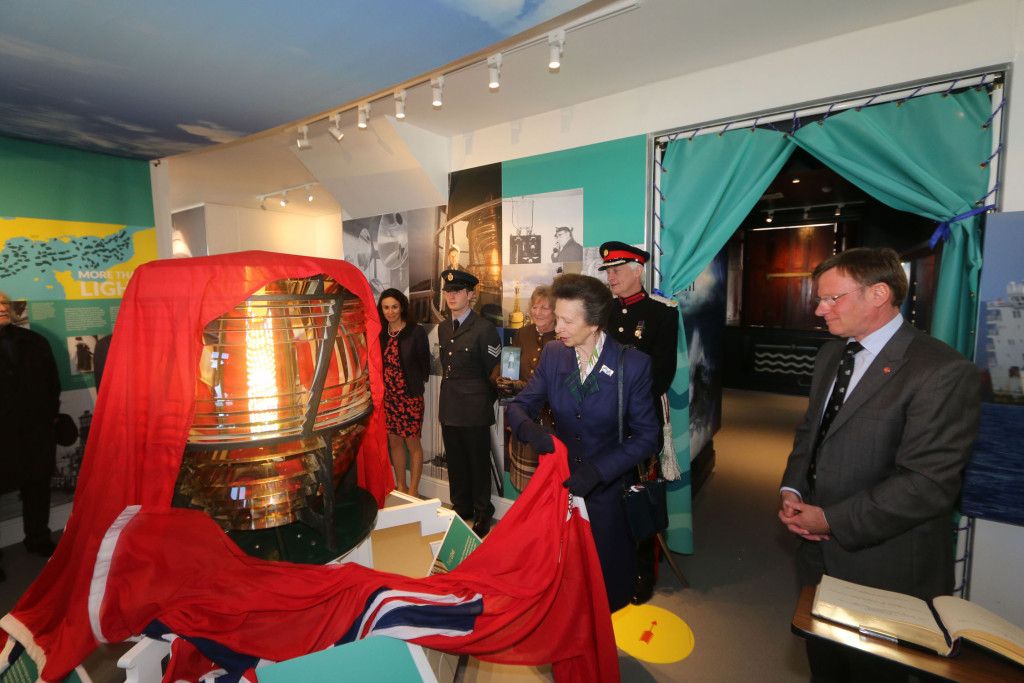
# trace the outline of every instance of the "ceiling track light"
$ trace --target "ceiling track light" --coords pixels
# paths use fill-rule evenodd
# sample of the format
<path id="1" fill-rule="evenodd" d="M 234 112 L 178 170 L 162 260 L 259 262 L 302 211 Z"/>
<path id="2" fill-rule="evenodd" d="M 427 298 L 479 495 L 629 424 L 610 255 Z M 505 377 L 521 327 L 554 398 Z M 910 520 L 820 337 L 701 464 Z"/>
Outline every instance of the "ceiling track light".
<path id="1" fill-rule="evenodd" d="M 330 124 L 328 128 L 329 133 L 336 141 L 340 143 L 345 134 L 340 125 L 340 113 L 335 113 L 330 116 Z"/>
<path id="2" fill-rule="evenodd" d="M 774 211 L 769 211 L 767 215 L 766 222 L 766 223 L 771 224 L 773 221 L 773 217 Z"/>
<path id="3" fill-rule="evenodd" d="M 834 216 L 836 217 L 840 217 L 841 215 L 842 207 L 843 205 L 839 204 L 841 205 L 837 205 L 834 212 Z"/>
<path id="4" fill-rule="evenodd" d="M 256 195 L 260 209 L 267 210 L 267 200 L 275 201 L 282 208 L 288 206 L 290 202 L 288 198 L 289 193 L 299 193 L 308 203 L 312 203 L 316 200 L 313 189 L 317 182 L 307 182 L 302 184 L 283 188 L 262 194 Z"/>
<path id="5" fill-rule="evenodd" d="M 441 108 L 443 105 L 443 98 L 444 76 L 442 75 L 431 80 L 432 96 L 432 106 L 435 108 Z"/>
<path id="6" fill-rule="evenodd" d="M 308 137 L 308 125 L 303 125 L 298 127 L 298 137 L 296 141 L 296 147 L 300 150 L 307 150 L 311 148 L 311 144 Z"/>
<path id="7" fill-rule="evenodd" d="M 370 103 L 364 103 L 358 106 L 358 118 L 357 127 L 361 129 L 365 129 L 368 127 L 368 123 L 371 107 Z"/>
<path id="8" fill-rule="evenodd" d="M 555 72 L 560 69 L 562 57 L 564 51 L 565 35 L 565 30 L 563 29 L 551 33 L 548 37 L 549 55 L 549 60 L 548 67 L 549 71 Z"/>
<path id="9" fill-rule="evenodd" d="M 500 88 L 500 76 L 502 60 L 501 52 L 488 57 L 487 61 L 489 76 L 488 86 L 490 90 L 495 91 Z"/>
<path id="10" fill-rule="evenodd" d="M 406 100 L 406 89 L 399 89 L 394 93 L 395 105 L 395 118 L 400 120 L 406 118 L 405 108 Z"/>

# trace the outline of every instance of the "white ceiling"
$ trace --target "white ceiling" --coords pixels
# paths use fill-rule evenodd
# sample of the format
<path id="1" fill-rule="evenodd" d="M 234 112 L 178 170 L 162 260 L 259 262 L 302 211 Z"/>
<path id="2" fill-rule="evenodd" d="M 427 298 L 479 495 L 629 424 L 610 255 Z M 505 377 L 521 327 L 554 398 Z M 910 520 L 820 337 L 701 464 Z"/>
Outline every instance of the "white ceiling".
<path id="1" fill-rule="evenodd" d="M 294 127 L 170 158 L 171 209 L 207 202 L 256 207 L 258 194 L 321 179 L 349 210 L 353 200 L 343 197 L 343 192 L 400 170 L 416 197 L 428 197 L 436 179 L 429 169 L 414 170 L 424 154 L 394 127 L 415 127 L 445 138 L 499 123 L 554 110 L 673 77 L 965 3 L 969 0 L 770 0 L 642 0 L 634 10 L 569 32 L 561 72 L 548 73 L 546 44 L 535 45 L 505 54 L 500 91 L 488 92 L 486 65 L 478 64 L 446 76 L 444 107 L 437 111 L 430 106 L 428 85 L 408 90 L 406 123 L 393 124 L 382 116 L 394 112 L 391 100 L 374 102 L 371 131 L 356 131 L 353 112 L 342 115 L 346 136 L 340 145 L 326 135 L 326 123 L 315 123 L 310 128 L 313 150 L 296 151 Z M 339 204 L 322 191 L 312 205 L 292 201 L 288 211 L 315 214 L 338 212 Z M 400 203 L 406 209 L 417 205 Z"/>

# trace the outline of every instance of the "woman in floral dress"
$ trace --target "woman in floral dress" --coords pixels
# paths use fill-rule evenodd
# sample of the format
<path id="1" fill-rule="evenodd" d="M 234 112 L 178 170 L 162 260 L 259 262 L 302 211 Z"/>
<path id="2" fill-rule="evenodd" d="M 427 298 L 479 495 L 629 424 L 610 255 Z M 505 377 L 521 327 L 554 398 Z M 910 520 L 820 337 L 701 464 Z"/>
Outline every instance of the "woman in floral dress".
<path id="1" fill-rule="evenodd" d="M 393 287 L 382 292 L 377 305 L 383 327 L 379 339 L 381 347 L 385 388 L 384 409 L 391 458 L 397 490 L 417 496 L 423 461 L 423 453 L 420 439 L 424 413 L 424 388 L 428 378 L 430 361 L 427 335 L 420 325 L 408 320 L 409 301 L 405 294 Z M 407 451 L 409 480 L 406 485 Z"/>

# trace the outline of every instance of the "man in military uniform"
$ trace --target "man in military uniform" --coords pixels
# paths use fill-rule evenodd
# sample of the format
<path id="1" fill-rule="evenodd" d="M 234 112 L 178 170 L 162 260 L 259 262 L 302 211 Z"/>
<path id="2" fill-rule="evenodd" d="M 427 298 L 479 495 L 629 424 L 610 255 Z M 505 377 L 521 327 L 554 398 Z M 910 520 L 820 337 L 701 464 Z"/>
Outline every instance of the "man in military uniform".
<path id="1" fill-rule="evenodd" d="M 668 390 L 676 371 L 676 359 L 679 325 L 679 316 L 676 302 L 661 296 L 648 294 L 643 285 L 644 268 L 651 255 L 646 251 L 618 241 L 610 241 L 601 245 L 600 250 L 603 262 L 599 269 L 605 271 L 609 287 L 617 299 L 609 317 L 607 332 L 620 343 L 633 346 L 651 357 L 652 387 L 652 399 L 660 423 L 664 425 L 668 418 L 663 397 Z M 655 579 L 655 540 L 651 539 L 638 545 L 638 575 L 633 604 L 642 604 L 652 596 Z"/>
<path id="2" fill-rule="evenodd" d="M 496 397 L 489 378 L 501 355 L 501 345 L 495 325 L 472 311 L 470 306 L 473 289 L 479 280 L 470 273 L 456 269 L 447 269 L 441 273 L 445 301 L 451 317 L 440 323 L 438 333 L 442 370 L 439 406 L 439 417 L 448 465 L 451 502 L 457 514 L 472 523 L 474 531 L 482 537 L 488 533 L 494 509 L 490 499 L 491 487 L 490 426 L 495 423 L 494 404 Z"/>

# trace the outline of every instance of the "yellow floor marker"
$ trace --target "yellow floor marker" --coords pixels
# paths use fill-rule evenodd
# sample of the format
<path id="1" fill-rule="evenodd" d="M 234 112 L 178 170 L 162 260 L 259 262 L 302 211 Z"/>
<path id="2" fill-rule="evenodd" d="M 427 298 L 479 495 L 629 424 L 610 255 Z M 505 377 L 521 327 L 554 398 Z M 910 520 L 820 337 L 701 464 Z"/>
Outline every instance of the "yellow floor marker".
<path id="1" fill-rule="evenodd" d="M 676 662 L 688 657 L 693 650 L 695 641 L 692 630 L 680 617 L 664 609 L 650 605 L 628 605 L 612 614 L 612 622 L 617 646 L 627 654 L 639 660 L 652 663 L 665 664 Z"/>

